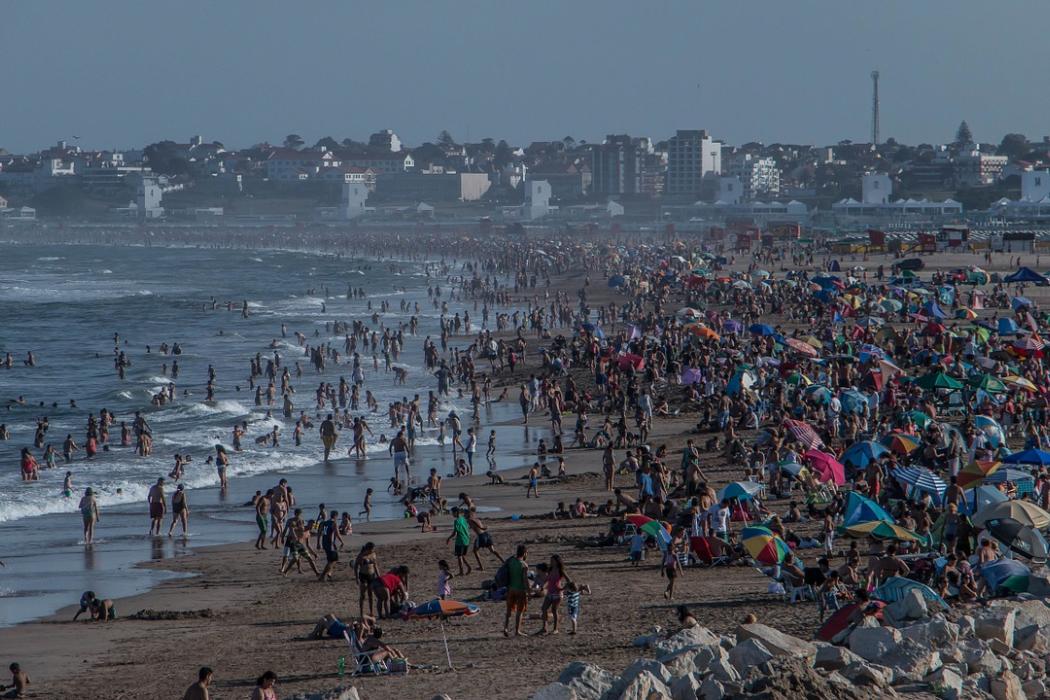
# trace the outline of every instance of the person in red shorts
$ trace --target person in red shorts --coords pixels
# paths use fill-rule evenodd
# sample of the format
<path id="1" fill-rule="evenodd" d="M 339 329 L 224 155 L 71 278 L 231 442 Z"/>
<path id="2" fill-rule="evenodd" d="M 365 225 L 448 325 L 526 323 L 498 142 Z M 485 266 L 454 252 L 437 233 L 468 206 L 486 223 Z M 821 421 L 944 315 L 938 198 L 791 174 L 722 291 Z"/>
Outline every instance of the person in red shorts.
<path id="1" fill-rule="evenodd" d="M 522 618 L 527 608 L 529 586 L 528 579 L 527 549 L 526 545 L 518 545 L 515 557 L 507 560 L 508 580 L 508 586 L 506 600 L 507 606 L 503 634 L 509 636 L 508 628 L 512 613 L 515 617 L 515 636 L 524 636 L 521 628 Z"/>

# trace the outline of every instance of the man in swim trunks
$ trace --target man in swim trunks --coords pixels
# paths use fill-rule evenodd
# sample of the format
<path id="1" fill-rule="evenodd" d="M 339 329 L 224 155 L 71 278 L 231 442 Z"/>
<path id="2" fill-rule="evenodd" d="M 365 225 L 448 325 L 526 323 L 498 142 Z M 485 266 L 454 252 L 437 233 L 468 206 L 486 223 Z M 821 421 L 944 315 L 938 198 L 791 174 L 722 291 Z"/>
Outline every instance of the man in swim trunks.
<path id="1" fill-rule="evenodd" d="M 162 521 L 166 512 L 166 505 L 164 489 L 164 477 L 159 477 L 155 485 L 150 488 L 147 497 L 151 522 L 149 535 L 153 536 L 159 536 L 161 531 Z"/>
<path id="2" fill-rule="evenodd" d="M 494 549 L 494 544 L 492 536 L 487 530 L 486 526 L 481 522 L 476 513 L 476 509 L 473 506 L 468 509 L 467 521 L 469 526 L 476 536 L 473 547 L 473 553 L 477 562 L 479 570 L 484 570 L 479 553 L 481 549 L 486 549 L 498 559 L 501 563 L 504 561 L 500 554 Z"/>
<path id="3" fill-rule="evenodd" d="M 524 636 L 521 628 L 522 618 L 527 608 L 528 594 L 528 576 L 527 551 L 526 545 L 518 545 L 515 557 L 507 560 L 508 583 L 506 601 L 506 610 L 503 636 L 509 636 L 509 626 L 511 615 L 515 615 L 515 636 Z"/>
<path id="4" fill-rule="evenodd" d="M 331 581 L 331 572 L 339 558 L 337 549 L 343 545 L 343 541 L 339 531 L 338 520 L 339 512 L 333 509 L 329 518 L 320 523 L 317 532 L 317 547 L 323 550 L 326 556 L 326 564 L 318 579 Z"/>
<path id="5" fill-rule="evenodd" d="M 403 467 L 406 475 L 404 484 L 409 484 L 411 480 L 410 473 L 410 467 L 408 449 L 408 443 L 405 437 L 405 431 L 403 427 L 391 441 L 388 449 L 393 457 L 395 474 L 394 475 L 396 480 L 400 473 L 400 468 Z"/>
<path id="6" fill-rule="evenodd" d="M 337 437 L 336 428 L 332 414 L 328 414 L 326 418 L 321 424 L 319 429 L 322 443 L 324 448 L 324 462 L 329 461 L 330 454 L 336 443 Z"/>
<path id="7" fill-rule="evenodd" d="M 464 512 L 461 511 L 459 507 L 452 507 L 452 514 L 454 518 L 453 531 L 446 540 L 446 544 L 455 538 L 454 552 L 459 566 L 459 576 L 469 575 L 472 570 L 467 558 L 470 542 L 470 527 Z M 467 571 L 464 574 L 464 565 Z"/>
<path id="8" fill-rule="evenodd" d="M 273 489 L 269 489 L 266 494 L 257 498 L 255 504 L 255 517 L 257 526 L 259 530 L 259 534 L 255 543 L 255 549 L 266 549 L 266 541 L 268 518 L 270 510 L 270 503 L 273 493 Z"/>

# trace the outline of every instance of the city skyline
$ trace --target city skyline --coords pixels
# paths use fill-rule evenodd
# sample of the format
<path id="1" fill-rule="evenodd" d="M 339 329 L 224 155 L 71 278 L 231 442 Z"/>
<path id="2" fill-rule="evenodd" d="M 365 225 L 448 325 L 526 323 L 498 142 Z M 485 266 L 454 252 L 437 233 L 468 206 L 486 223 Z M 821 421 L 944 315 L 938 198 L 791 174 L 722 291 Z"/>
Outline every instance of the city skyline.
<path id="1" fill-rule="evenodd" d="M 56 1 L 11 4 L 0 32 L 0 55 L 13 70 L 7 76 L 8 99 L 0 132 L 0 147 L 23 153 L 78 135 L 84 146 L 126 148 L 196 133 L 236 148 L 298 132 L 309 144 L 324 136 L 361 138 L 381 128 L 395 129 L 409 145 L 433 140 L 445 128 L 460 142 L 491 137 L 519 145 L 569 136 L 597 143 L 608 133 L 631 133 L 665 140 L 679 129 L 704 128 L 719 140 L 827 144 L 842 140 L 867 141 L 870 131 L 870 70 L 880 70 L 881 136 L 911 143 L 949 141 L 960 120 L 966 119 L 978 141 L 997 142 L 1006 132 L 1022 132 L 1035 141 L 1044 135 L 1040 115 L 1050 109 L 1050 95 L 1002 76 L 1039 65 L 1038 23 L 1026 21 L 1036 4 L 1023 1 L 996 8 L 997 21 L 1013 27 L 1009 40 L 987 35 L 986 4 L 974 2 L 891 3 L 859 9 L 822 1 L 788 9 L 767 1 L 746 4 L 664 2 L 638 7 L 624 3 L 437 5 L 409 2 L 395 6 L 315 5 L 294 15 L 278 3 L 181 4 L 171 8 L 112 1 L 87 5 Z"/>

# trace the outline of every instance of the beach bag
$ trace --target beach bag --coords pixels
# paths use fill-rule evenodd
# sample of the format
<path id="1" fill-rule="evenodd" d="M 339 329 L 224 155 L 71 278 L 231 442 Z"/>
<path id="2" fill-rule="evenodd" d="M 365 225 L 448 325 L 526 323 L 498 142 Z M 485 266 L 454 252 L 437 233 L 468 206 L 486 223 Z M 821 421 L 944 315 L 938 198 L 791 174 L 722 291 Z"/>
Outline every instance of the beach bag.
<path id="1" fill-rule="evenodd" d="M 767 588 L 767 592 L 770 594 L 779 595 L 785 595 L 786 591 L 782 583 L 775 581 L 770 581 Z"/>

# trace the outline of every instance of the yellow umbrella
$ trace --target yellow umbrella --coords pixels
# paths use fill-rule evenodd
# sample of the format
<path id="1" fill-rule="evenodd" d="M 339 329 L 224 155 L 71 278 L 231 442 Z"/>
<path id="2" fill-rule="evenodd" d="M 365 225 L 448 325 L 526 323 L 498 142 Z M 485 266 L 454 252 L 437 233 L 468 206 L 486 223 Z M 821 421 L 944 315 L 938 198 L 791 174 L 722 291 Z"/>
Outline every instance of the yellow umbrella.
<path id="1" fill-rule="evenodd" d="M 1034 383 L 1027 379 L 1016 375 L 1009 375 L 1002 378 L 1003 382 L 1033 393 L 1038 391 L 1038 390 Z"/>
<path id="2" fill-rule="evenodd" d="M 823 342 L 818 339 L 814 336 L 811 335 L 805 338 L 804 337 L 804 342 L 810 345 L 818 350 L 823 349 Z"/>

